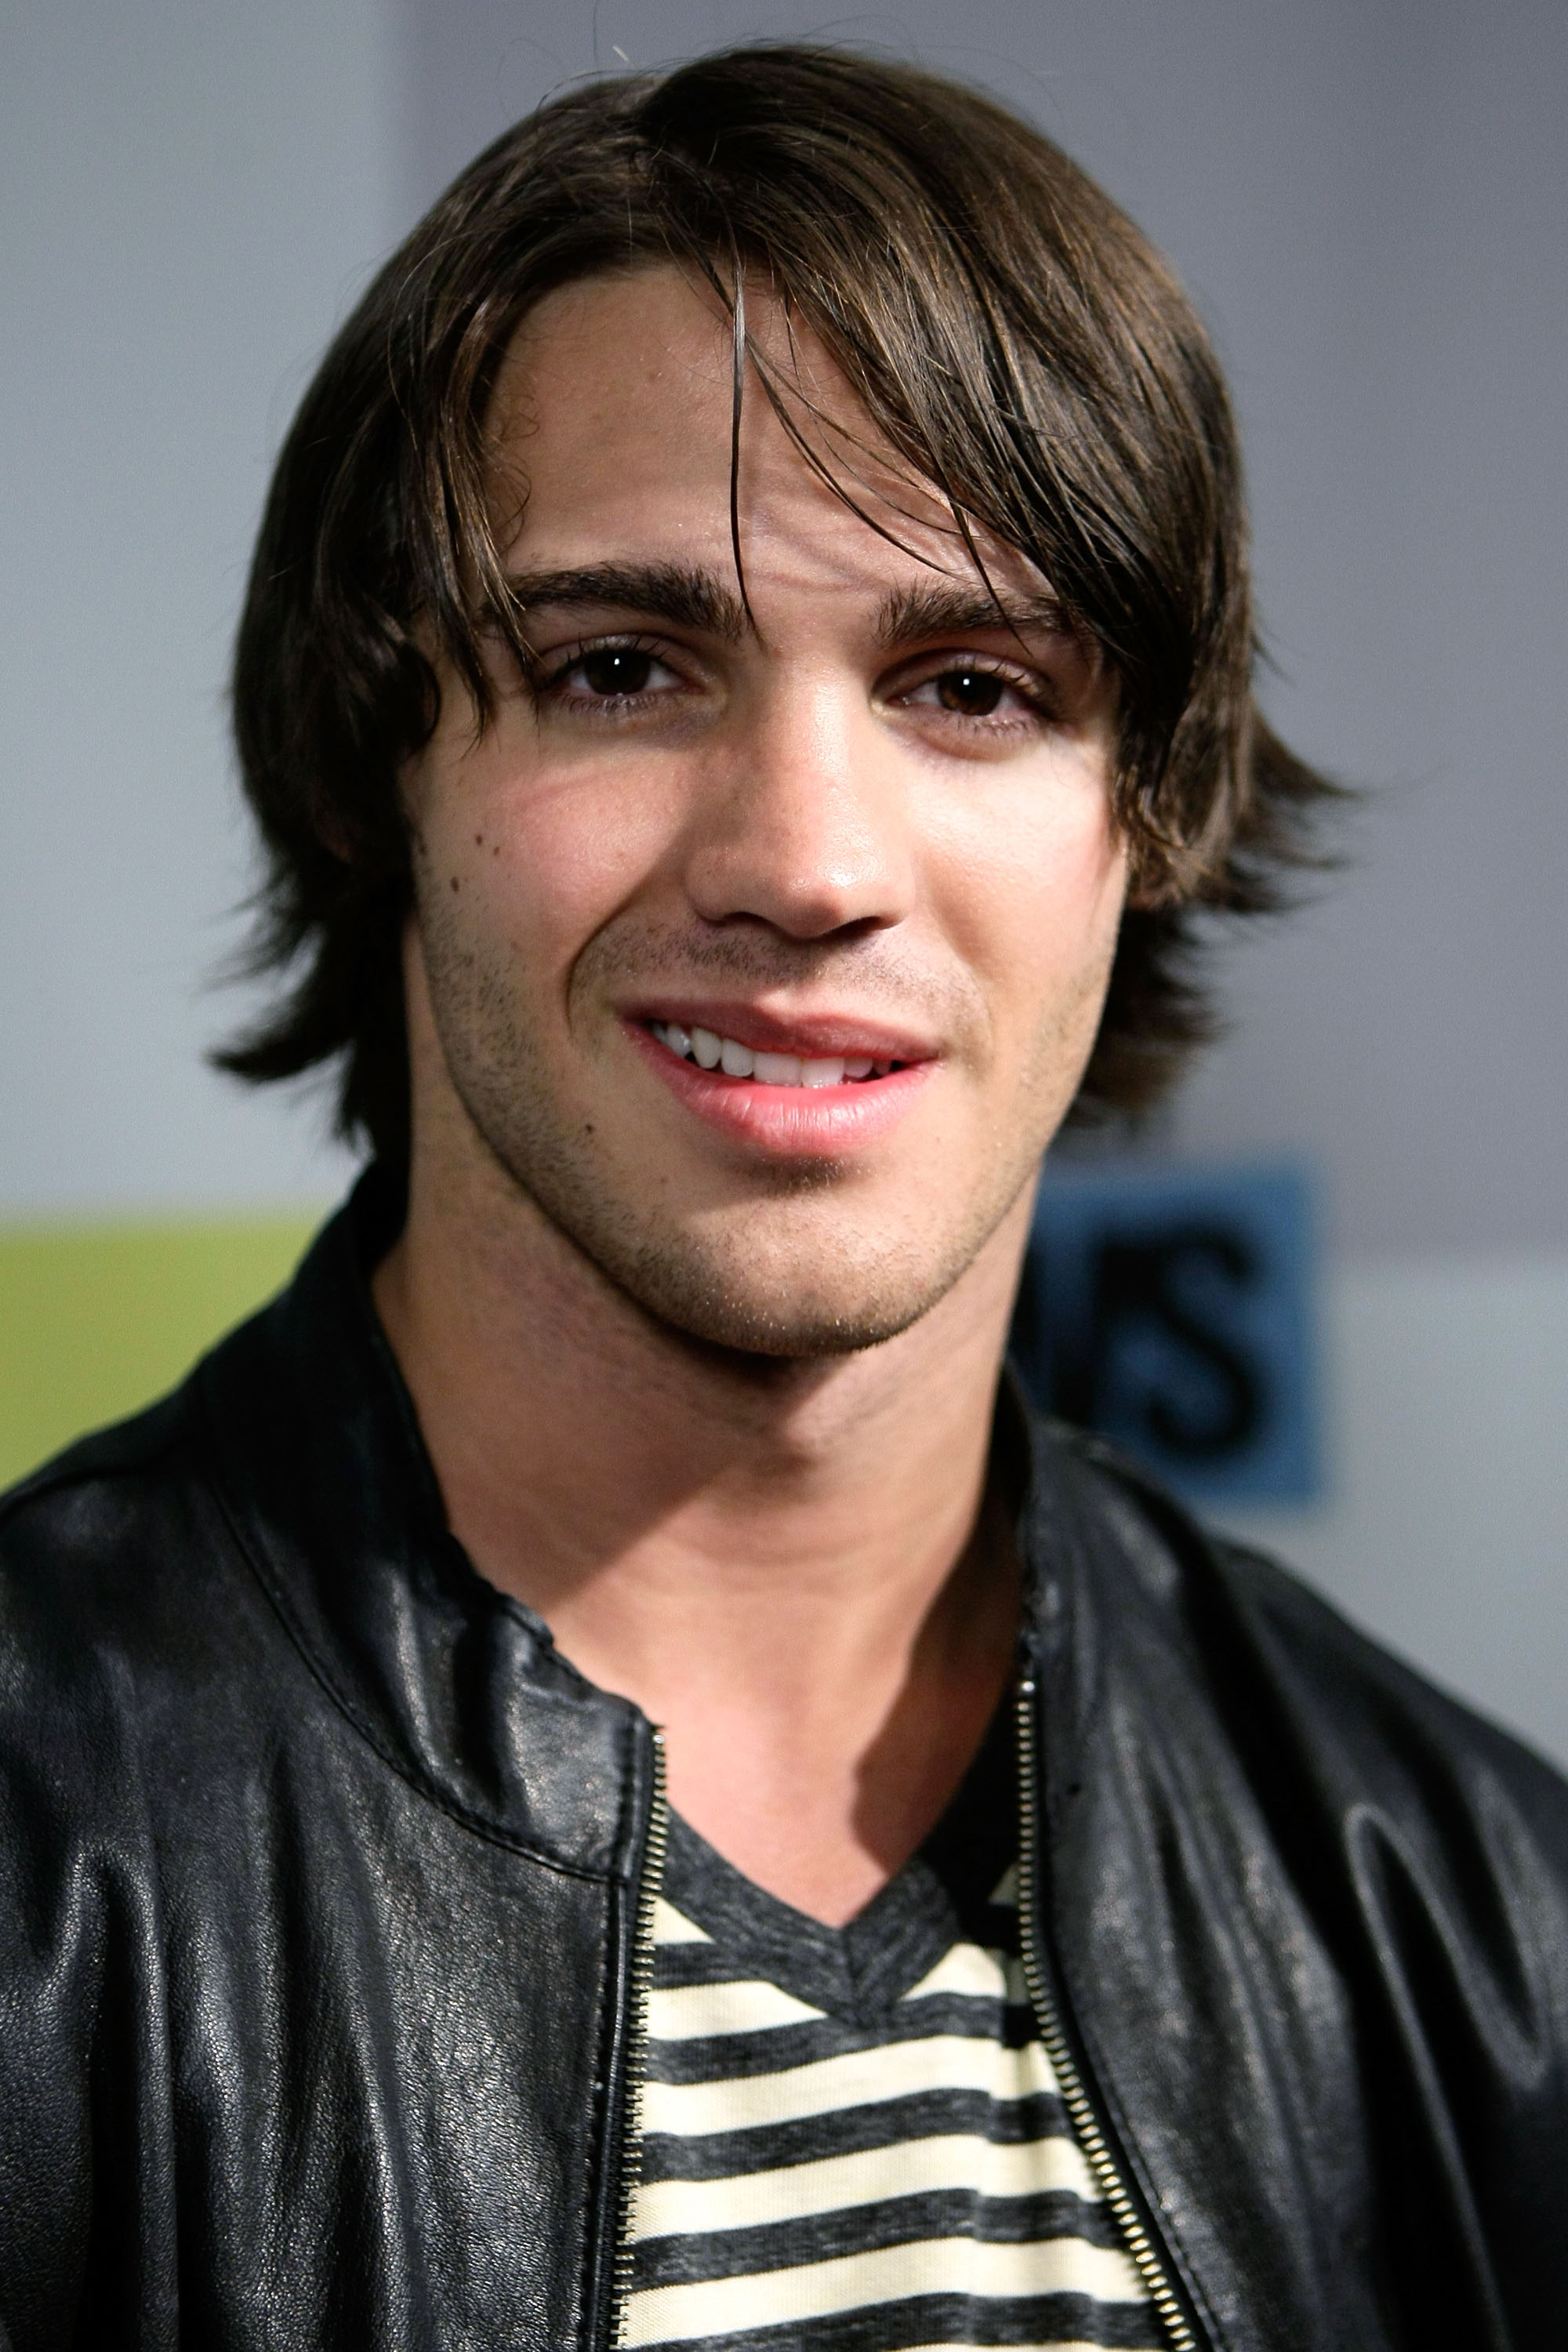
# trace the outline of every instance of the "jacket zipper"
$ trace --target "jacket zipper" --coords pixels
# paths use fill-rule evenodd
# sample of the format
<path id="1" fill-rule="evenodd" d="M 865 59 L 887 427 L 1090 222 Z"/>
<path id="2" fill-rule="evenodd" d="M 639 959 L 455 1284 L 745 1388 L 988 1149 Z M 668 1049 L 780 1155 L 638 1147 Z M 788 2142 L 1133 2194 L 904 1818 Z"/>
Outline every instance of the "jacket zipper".
<path id="1" fill-rule="evenodd" d="M 1123 2240 L 1167 2335 L 1172 2352 L 1199 2352 L 1199 2347 L 1150 2235 L 1114 2163 L 1064 2031 L 1059 2007 L 1043 1962 L 1038 1937 L 1038 1824 L 1034 1681 L 1021 1680 L 1017 1694 L 1017 1748 L 1020 1786 L 1020 1830 L 1018 1872 L 1018 1911 L 1023 1972 L 1040 2037 L 1080 2144 L 1103 2199 L 1120 2227 Z"/>
<path id="2" fill-rule="evenodd" d="M 1115 2166 L 1063 2029 L 1058 2003 L 1045 1971 L 1038 1941 L 1037 1759 L 1033 1680 L 1024 1680 L 1017 1690 L 1020 1821 L 1018 1910 L 1023 1972 L 1041 2039 L 1080 2144 L 1174 2352 L 1200 2352 L 1149 2234 Z M 653 1731 L 650 1810 L 637 1902 L 629 1990 L 627 2055 L 609 2343 L 624 2347 L 633 2268 L 632 2213 L 640 2171 L 643 2102 L 650 1998 L 655 1960 L 654 1914 L 662 1882 L 668 1832 L 663 1733 Z"/>
<path id="3" fill-rule="evenodd" d="M 652 1730 L 651 1797 L 642 1869 L 638 1888 L 627 2010 L 627 2043 L 608 2344 L 618 2352 L 625 2341 L 633 2270 L 632 2218 L 641 2166 L 643 2104 L 650 2000 L 655 1961 L 655 1913 L 663 1878 L 668 1821 L 663 1732 L 657 1727 Z"/>

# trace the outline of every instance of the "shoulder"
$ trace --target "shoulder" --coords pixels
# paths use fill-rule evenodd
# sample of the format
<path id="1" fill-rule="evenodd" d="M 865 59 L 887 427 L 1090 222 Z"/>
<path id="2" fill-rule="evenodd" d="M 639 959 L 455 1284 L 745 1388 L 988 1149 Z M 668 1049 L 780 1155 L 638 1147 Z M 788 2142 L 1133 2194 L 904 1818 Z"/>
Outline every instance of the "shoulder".
<path id="1" fill-rule="evenodd" d="M 1252 1777 L 1298 1780 L 1342 1827 L 1400 1824 L 1422 1847 L 1434 1838 L 1446 1853 L 1479 1838 L 1500 1862 L 1506 1850 L 1556 1879 L 1568 1906 L 1568 1779 L 1529 1746 L 1440 1686 L 1362 1629 L 1279 1560 L 1215 1534 L 1117 1449 L 1052 1423 L 1038 1430 L 1101 1602 L 1100 1622 L 1119 1621 L 1121 1643 L 1155 1660 L 1178 1706 L 1215 1720 L 1226 1742 L 1246 1755 Z"/>
<path id="2" fill-rule="evenodd" d="M 216 1531 L 196 1398 L 191 1382 L 135 1417 L 82 1439 L 0 1496 L 0 1639 L 26 1623 L 40 1632 L 53 1619 L 67 1621 L 79 1637 L 96 1622 L 105 1628 L 142 1623 L 171 1581 L 187 1589 L 194 1560 L 213 1554 Z"/>
<path id="3" fill-rule="evenodd" d="M 190 1393 L 184 1389 L 132 1419 L 84 1438 L 0 1496 L 0 1642 L 14 1641 L 25 1630 L 40 1636 L 52 1622 L 68 1622 L 78 1638 L 95 1619 L 110 1624 L 128 1603 L 141 1615 L 153 1588 L 166 1573 L 201 1484 Z"/>
<path id="4" fill-rule="evenodd" d="M 83 1825 L 101 1811 L 121 1814 L 156 1759 L 172 1769 L 198 1727 L 268 1681 L 256 1672 L 261 1652 L 276 1646 L 274 1618 L 236 1539 L 215 1482 L 198 1383 L 194 1376 L 180 1391 L 130 1421 L 85 1438 L 0 1497 L 0 1826 L 13 1839 L 61 1804 Z"/>
<path id="5" fill-rule="evenodd" d="M 88 1557 L 101 1557 L 104 1535 L 110 1529 L 130 1531 L 159 1486 L 190 1462 L 193 1436 L 191 1395 L 184 1386 L 132 1418 L 84 1436 L 0 1495 L 0 1561 L 13 1568 L 37 1552 L 68 1558 L 83 1549 Z"/>

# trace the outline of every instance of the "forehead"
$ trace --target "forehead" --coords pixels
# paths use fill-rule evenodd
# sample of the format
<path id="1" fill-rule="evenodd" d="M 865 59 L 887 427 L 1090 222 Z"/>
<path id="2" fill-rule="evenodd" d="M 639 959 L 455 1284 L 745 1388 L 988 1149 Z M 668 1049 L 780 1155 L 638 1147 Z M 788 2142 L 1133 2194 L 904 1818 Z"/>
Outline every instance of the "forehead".
<path id="1" fill-rule="evenodd" d="M 713 290 L 670 264 L 578 281 L 545 297 L 522 321 L 503 363 L 489 420 L 502 543 L 514 554 L 525 541 L 530 563 L 557 566 L 646 551 L 651 540 L 679 562 L 730 566 L 731 476 L 748 566 L 806 555 L 827 574 L 875 583 L 934 570 L 970 581 L 977 575 L 945 499 L 885 441 L 826 348 L 763 288 L 747 289 L 746 328 L 805 444 L 876 524 L 901 544 L 890 545 L 812 470 L 752 370 L 744 381 L 738 448 L 733 446 L 734 378 L 731 320 Z M 977 533 L 985 569 L 999 584 L 1037 593 L 1044 583 L 1021 556 Z"/>

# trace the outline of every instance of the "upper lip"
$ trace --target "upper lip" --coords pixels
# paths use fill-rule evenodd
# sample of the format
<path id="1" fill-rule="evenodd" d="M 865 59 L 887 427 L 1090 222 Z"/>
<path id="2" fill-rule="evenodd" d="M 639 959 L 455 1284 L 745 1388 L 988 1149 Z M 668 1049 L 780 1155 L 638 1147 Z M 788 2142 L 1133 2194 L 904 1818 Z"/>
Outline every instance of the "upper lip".
<path id="1" fill-rule="evenodd" d="M 819 1058 L 861 1056 L 908 1063 L 934 1059 L 938 1050 L 931 1041 L 883 1022 L 851 1013 L 830 1011 L 809 1013 L 771 1011 L 758 1004 L 693 998 L 670 992 L 621 1007 L 622 1018 L 640 1025 L 655 1021 L 685 1028 L 701 1027 L 752 1050 Z"/>

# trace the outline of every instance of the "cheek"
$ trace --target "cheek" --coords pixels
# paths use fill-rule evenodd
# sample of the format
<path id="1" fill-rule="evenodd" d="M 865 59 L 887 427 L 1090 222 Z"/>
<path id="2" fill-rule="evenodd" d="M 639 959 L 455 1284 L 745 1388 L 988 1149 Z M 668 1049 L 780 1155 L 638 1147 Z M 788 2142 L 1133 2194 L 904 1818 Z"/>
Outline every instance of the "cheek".
<path id="1" fill-rule="evenodd" d="M 656 873 L 679 819 L 658 779 L 576 763 L 566 772 L 525 769 L 519 761 L 498 759 L 473 767 L 459 816 L 449 817 L 437 839 L 426 833 L 431 886 L 511 964 L 528 969 L 532 985 L 566 982 L 581 950 Z"/>
<path id="2" fill-rule="evenodd" d="M 1110 827 L 1108 793 L 1097 775 L 1070 772 L 986 793 L 983 790 L 936 845 L 933 895 L 947 940 L 980 980 L 990 1003 L 994 1034 L 1030 1034 L 1102 986 L 1114 947 L 1126 886 L 1126 852 Z"/>

